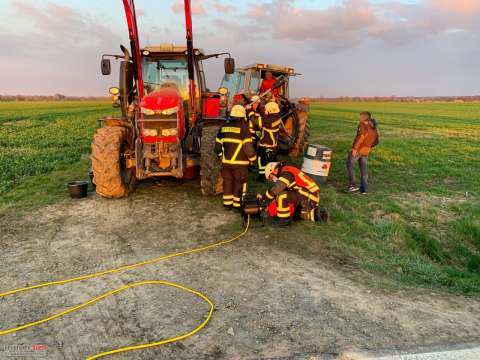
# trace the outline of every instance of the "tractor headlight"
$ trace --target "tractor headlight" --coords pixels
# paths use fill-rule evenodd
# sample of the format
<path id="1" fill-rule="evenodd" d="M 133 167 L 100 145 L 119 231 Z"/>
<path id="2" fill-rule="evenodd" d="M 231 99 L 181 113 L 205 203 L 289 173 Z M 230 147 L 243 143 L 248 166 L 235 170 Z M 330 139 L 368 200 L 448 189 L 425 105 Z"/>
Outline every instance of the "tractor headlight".
<path id="1" fill-rule="evenodd" d="M 146 115 L 150 116 L 155 114 L 155 111 L 153 110 L 142 107 L 141 109 L 141 113 L 145 114 Z"/>
<path id="2" fill-rule="evenodd" d="M 173 128 L 174 129 L 163 129 L 162 132 L 162 136 L 176 136 L 177 134 L 177 129 Z"/>
<path id="3" fill-rule="evenodd" d="M 165 116 L 172 115 L 178 112 L 179 108 L 178 107 L 174 107 L 173 108 L 162 110 L 160 113 L 163 115 L 167 115 Z"/>
<path id="4" fill-rule="evenodd" d="M 145 136 L 152 137 L 156 137 L 158 134 L 158 130 L 156 129 L 145 129 L 144 127 L 143 131 L 143 135 Z"/>

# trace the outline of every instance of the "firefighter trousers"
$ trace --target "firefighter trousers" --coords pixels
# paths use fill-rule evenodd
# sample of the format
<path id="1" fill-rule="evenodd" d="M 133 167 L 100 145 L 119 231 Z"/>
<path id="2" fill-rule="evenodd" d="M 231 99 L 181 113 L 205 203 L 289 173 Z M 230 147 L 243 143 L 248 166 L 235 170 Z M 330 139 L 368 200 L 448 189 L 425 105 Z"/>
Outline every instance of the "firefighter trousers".
<path id="1" fill-rule="evenodd" d="M 296 190 L 288 190 L 281 193 L 277 196 L 277 217 L 280 219 L 286 219 L 294 217 L 304 220 L 316 221 L 316 215 L 319 203 L 319 198 L 318 194 L 314 194 L 302 189 Z M 291 204 L 294 208 L 294 212 L 293 217 L 291 211 Z"/>
<path id="2" fill-rule="evenodd" d="M 229 207 L 240 208 L 241 204 L 241 200 L 247 191 L 248 171 L 248 166 L 236 165 L 223 165 L 221 174 L 223 179 L 223 202 L 224 206 Z"/>
<path id="3" fill-rule="evenodd" d="M 268 163 L 276 161 L 277 156 L 277 152 L 276 148 L 269 148 L 259 145 L 257 150 L 257 154 L 258 168 L 259 175 L 264 175 L 265 173 L 265 168 Z"/>

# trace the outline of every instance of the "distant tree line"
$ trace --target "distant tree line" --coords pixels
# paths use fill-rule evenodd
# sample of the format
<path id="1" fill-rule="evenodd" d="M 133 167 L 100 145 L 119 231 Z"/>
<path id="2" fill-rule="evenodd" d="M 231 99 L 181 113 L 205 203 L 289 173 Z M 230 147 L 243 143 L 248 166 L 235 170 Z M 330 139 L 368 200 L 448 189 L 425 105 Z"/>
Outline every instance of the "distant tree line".
<path id="1" fill-rule="evenodd" d="M 83 96 L 67 96 L 62 94 L 46 95 L 0 95 L 0 100 L 5 102 L 10 101 L 10 102 L 15 101 L 91 101 L 104 100 L 108 100 L 111 98 L 107 97 Z"/>
<path id="2" fill-rule="evenodd" d="M 459 102 L 457 103 L 466 102 L 480 102 L 480 95 L 478 96 L 446 96 L 424 97 L 418 97 L 408 96 L 404 97 L 390 96 L 360 97 L 350 97 L 346 96 L 338 97 L 319 97 L 309 98 L 310 101 L 315 102 L 383 102 L 416 102 L 420 103 L 425 102 Z"/>

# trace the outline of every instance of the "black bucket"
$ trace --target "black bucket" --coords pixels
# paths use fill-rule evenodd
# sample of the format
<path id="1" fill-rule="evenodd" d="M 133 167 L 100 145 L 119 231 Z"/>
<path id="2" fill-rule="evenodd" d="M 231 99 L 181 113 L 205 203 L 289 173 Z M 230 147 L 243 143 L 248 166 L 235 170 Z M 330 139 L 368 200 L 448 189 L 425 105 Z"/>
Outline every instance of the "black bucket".
<path id="1" fill-rule="evenodd" d="M 73 182 L 69 182 L 67 185 L 71 198 L 82 198 L 87 197 L 88 186 L 88 182 L 84 181 L 75 181 Z"/>

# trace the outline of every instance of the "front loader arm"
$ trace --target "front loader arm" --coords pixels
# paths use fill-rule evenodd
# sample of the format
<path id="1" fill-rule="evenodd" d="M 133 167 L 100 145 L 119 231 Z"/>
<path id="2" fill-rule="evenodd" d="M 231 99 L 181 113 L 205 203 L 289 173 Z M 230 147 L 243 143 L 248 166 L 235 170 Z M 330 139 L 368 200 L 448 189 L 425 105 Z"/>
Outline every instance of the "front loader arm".
<path id="1" fill-rule="evenodd" d="M 135 9 L 134 0 L 123 0 L 123 4 L 124 6 L 129 33 L 130 42 L 132 55 L 132 61 L 134 65 L 134 76 L 137 83 L 137 88 L 139 99 L 140 101 L 144 95 L 144 87 L 142 71 L 141 58 L 138 29 L 137 25 Z"/>
<path id="2" fill-rule="evenodd" d="M 186 29 L 187 51 L 188 77 L 189 75 L 189 121 L 191 126 L 195 123 L 196 119 L 196 98 L 195 100 L 196 92 L 196 87 L 194 73 L 194 59 L 193 36 L 192 24 L 191 9 L 191 5 L 190 0 L 184 0 L 185 23 Z"/>

